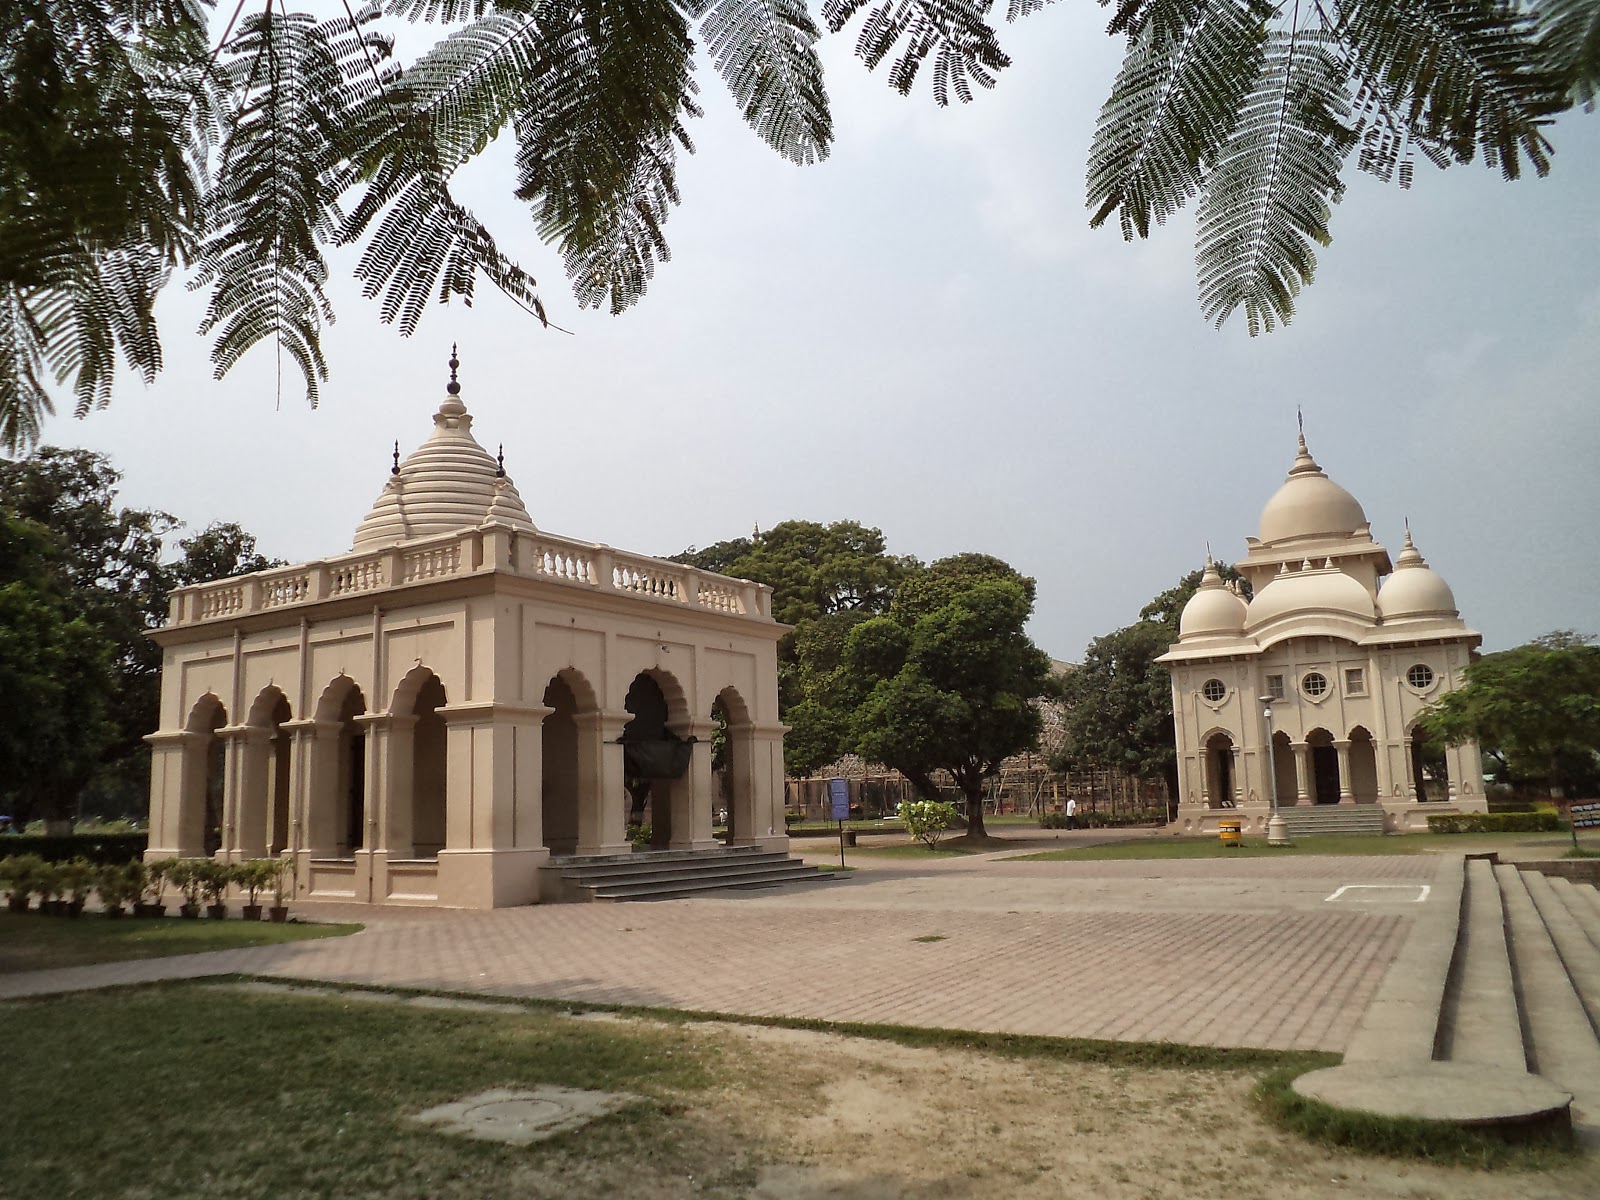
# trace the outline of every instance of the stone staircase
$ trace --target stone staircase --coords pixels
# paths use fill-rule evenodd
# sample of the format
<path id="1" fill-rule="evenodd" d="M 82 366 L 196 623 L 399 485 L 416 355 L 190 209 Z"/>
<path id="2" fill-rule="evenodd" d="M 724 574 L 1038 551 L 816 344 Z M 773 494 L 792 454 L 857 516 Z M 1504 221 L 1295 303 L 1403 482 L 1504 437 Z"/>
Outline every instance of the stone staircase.
<path id="1" fill-rule="evenodd" d="M 1415 919 L 1410 936 L 1353 1038 L 1342 1066 L 1305 1075 L 1294 1086 L 1305 1095 L 1345 1108 L 1482 1125 L 1570 1124 L 1583 1139 L 1600 1145 L 1600 890 L 1495 861 L 1490 857 L 1465 859 L 1458 880 L 1453 870 L 1441 874 L 1430 911 Z"/>
<path id="2" fill-rule="evenodd" d="M 652 851 L 612 856 L 553 856 L 540 872 L 540 899 L 558 902 L 608 902 L 668 899 L 727 889 L 753 889 L 793 883 L 822 882 L 834 877 L 782 852 L 767 852 L 755 847 L 730 847 L 701 851 Z"/>
<path id="3" fill-rule="evenodd" d="M 1382 835 L 1385 831 L 1385 812 L 1381 804 L 1330 805 L 1280 807 L 1279 812 L 1286 824 L 1291 838 L 1311 837 L 1318 835 Z"/>

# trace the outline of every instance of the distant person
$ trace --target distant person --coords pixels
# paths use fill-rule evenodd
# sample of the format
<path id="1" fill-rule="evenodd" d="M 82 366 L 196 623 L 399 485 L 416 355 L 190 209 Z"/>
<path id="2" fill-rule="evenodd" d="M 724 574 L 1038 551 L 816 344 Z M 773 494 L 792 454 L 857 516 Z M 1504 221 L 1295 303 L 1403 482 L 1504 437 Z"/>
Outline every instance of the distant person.
<path id="1" fill-rule="evenodd" d="M 1065 816 L 1066 828 L 1070 830 L 1075 829 L 1076 799 L 1069 796 L 1065 803 Z"/>

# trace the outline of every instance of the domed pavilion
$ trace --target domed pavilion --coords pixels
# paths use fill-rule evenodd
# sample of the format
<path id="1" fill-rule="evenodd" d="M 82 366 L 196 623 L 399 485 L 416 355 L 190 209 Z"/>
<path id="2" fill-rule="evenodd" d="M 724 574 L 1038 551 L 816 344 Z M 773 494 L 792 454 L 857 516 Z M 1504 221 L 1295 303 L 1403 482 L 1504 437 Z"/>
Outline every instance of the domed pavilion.
<path id="1" fill-rule="evenodd" d="M 1463 623 L 1449 585 L 1426 564 L 1406 528 L 1403 550 L 1394 562 L 1375 540 L 1360 502 L 1326 475 L 1309 453 L 1303 434 L 1287 478 L 1265 507 L 1239 570 L 1250 583 L 1251 600 L 1223 580 L 1208 555 L 1201 585 L 1180 616 L 1178 641 L 1162 658 L 1171 671 L 1180 785 L 1177 827 L 1181 833 L 1214 833 L 1221 816 L 1241 818 L 1246 832 L 1264 832 L 1274 789 L 1279 807 L 1379 805 L 1386 830 L 1424 829 L 1428 813 L 1486 810 L 1478 746 L 1430 746 L 1415 722 L 1429 703 L 1458 684 L 1482 637 Z"/>
<path id="2" fill-rule="evenodd" d="M 298 898 L 485 908 L 531 903 L 541 897 L 541 867 L 630 853 L 629 809 L 647 779 L 655 848 L 717 854 L 713 808 L 727 808 L 729 846 L 786 851 L 775 645 L 788 628 L 772 619 L 769 587 L 543 532 L 536 526 L 502 462 L 477 442 L 452 357 L 450 381 L 425 442 L 402 461 L 399 455 L 346 555 L 175 590 L 167 623 L 152 635 L 163 649 L 160 730 L 147 738 L 153 750 L 149 857 L 288 858 Z M 725 728 L 728 764 L 723 795 L 713 794 L 712 733 Z M 545 896 L 560 892 L 545 873 Z"/>

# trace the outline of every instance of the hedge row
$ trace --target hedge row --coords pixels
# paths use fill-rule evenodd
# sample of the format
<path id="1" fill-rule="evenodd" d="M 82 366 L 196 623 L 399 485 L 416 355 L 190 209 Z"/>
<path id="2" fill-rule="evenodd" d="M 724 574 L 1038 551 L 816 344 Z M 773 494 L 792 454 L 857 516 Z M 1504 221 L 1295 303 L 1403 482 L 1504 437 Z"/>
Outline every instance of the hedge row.
<path id="1" fill-rule="evenodd" d="M 1437 834 L 1508 832 L 1556 832 L 1565 829 L 1565 824 L 1552 812 L 1513 813 L 1481 813 L 1428 815 L 1427 822 L 1430 832 Z"/>
<path id="2" fill-rule="evenodd" d="M 47 862 L 64 862 L 80 858 L 96 864 L 118 864 L 142 859 L 148 844 L 148 833 L 121 833 L 112 834 L 33 835 L 29 834 L 0 836 L 0 858 L 32 853 Z"/>

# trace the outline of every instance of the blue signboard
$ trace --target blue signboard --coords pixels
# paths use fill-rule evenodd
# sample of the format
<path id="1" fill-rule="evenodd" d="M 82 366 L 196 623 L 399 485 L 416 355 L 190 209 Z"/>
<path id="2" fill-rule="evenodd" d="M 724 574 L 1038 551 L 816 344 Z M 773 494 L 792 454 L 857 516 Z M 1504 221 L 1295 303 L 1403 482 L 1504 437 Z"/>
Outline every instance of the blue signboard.
<path id="1" fill-rule="evenodd" d="M 830 819 L 842 821 L 849 818 L 849 790 L 847 780 L 839 778 L 829 780 Z"/>

